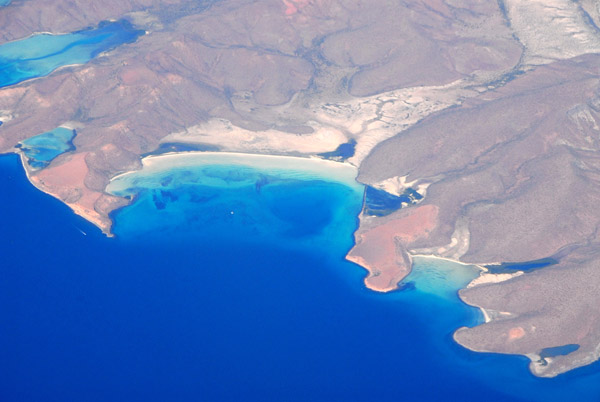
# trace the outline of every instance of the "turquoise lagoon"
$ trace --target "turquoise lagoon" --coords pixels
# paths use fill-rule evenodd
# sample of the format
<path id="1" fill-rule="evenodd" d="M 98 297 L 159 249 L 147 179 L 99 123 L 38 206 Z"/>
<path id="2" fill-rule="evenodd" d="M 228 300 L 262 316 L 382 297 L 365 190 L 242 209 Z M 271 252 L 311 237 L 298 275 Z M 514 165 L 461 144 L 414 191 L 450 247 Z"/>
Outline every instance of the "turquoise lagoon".
<path id="1" fill-rule="evenodd" d="M 0 88 L 18 83 L 33 78 L 45 76 L 60 67 L 73 64 L 84 64 L 101 53 L 112 49 L 122 44 L 135 41 L 145 31 L 135 30 L 127 20 L 102 22 L 98 27 L 61 35 L 37 34 L 24 39 L 6 43 L 0 45 Z"/>
<path id="2" fill-rule="evenodd" d="M 459 346 L 451 339 L 455 328 L 482 322 L 479 311 L 461 303 L 455 292 L 477 274 L 475 267 L 429 258 L 415 258 L 415 266 L 401 291 L 381 295 L 364 288 L 364 270 L 343 258 L 351 246 L 365 190 L 353 181 L 353 168 L 331 162 L 235 155 L 192 154 L 182 157 L 170 155 L 146 159 L 142 170 L 113 179 L 109 190 L 132 198 L 132 204 L 113 213 L 115 238 L 108 238 L 59 202 L 30 186 L 15 155 L 0 158 L 0 185 L 9 196 L 0 198 L 4 224 L 0 227 L 0 306 L 0 394 L 7 400 L 66 400 L 357 401 L 520 401 L 596 401 L 600 395 L 600 368 L 597 363 L 549 380 L 530 375 L 525 357 L 474 353 Z"/>
<path id="3" fill-rule="evenodd" d="M 17 147 L 22 151 L 26 158 L 28 165 L 34 169 L 38 169 L 46 167 L 52 160 L 61 154 L 75 149 L 71 141 L 75 138 L 76 133 L 74 129 L 61 127 L 55 129 L 35 136 L 27 139 L 18 144 Z"/>
<path id="4" fill-rule="evenodd" d="M 332 247 L 344 249 L 350 247 L 363 195 L 363 188 L 354 181 L 356 171 L 352 166 L 315 159 L 218 153 L 189 153 L 145 158 L 143 170 L 116 177 L 106 190 L 122 197 L 135 197 L 135 204 L 119 212 L 121 219 L 140 214 L 142 210 L 150 209 L 158 211 L 152 216 L 146 215 L 144 221 L 115 228 L 115 235 L 126 238 L 155 236 L 159 242 L 166 236 L 182 237 L 183 242 L 190 234 L 195 239 L 202 237 L 208 240 L 230 241 L 232 232 L 246 241 L 296 248 L 315 247 L 325 249 Z M 197 213 L 200 205 L 207 213 Z M 341 238 L 338 233 L 347 234 Z"/>

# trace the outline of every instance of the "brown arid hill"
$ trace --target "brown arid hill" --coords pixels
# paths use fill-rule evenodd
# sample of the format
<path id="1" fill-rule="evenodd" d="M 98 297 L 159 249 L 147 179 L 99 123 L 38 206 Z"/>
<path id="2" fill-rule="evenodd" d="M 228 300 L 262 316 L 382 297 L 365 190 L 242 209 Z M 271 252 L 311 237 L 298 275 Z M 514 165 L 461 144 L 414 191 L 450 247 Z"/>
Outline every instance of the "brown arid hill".
<path id="1" fill-rule="evenodd" d="M 598 25 L 600 11 L 594 1 L 456 0 L 375 1 L 359 0 L 129 0 L 98 2 L 78 0 L 16 1 L 0 10 L 0 44 L 40 32 L 63 33 L 98 25 L 103 20 L 125 19 L 147 33 L 134 42 L 102 54 L 86 64 L 61 68 L 47 76 L 0 89 L 0 152 L 15 152 L 18 142 L 60 126 L 76 128 L 75 150 L 59 156 L 45 169 L 27 172 L 35 186 L 59 198 L 110 235 L 109 212 L 129 202 L 104 192 L 112 176 L 140 168 L 140 157 L 174 141 L 227 151 L 308 156 L 335 150 L 341 143 L 356 141 L 356 153 L 348 161 L 359 168 L 359 181 L 398 195 L 407 187 L 418 188 L 425 199 L 382 218 L 362 214 L 354 248 L 347 257 L 369 270 L 365 285 L 376 291 L 391 291 L 410 271 L 413 254 L 428 254 L 476 264 L 529 261 L 550 257 L 559 263 L 524 275 L 488 275 L 461 292 L 462 299 L 485 310 L 489 323 L 456 332 L 456 341 L 474 350 L 529 355 L 534 374 L 551 376 L 590 362 L 600 357 L 600 312 L 594 287 L 600 285 L 597 233 L 600 211 L 596 206 L 600 197 L 600 32 Z M 579 344 L 577 352 L 554 358 L 540 358 L 542 348 Z"/>
<path id="2" fill-rule="evenodd" d="M 65 67 L 46 77 L 29 81 L 0 90 L 0 110 L 11 117 L 2 127 L 0 152 L 8 152 L 20 141 L 64 124 L 77 128 L 76 153 L 85 153 L 86 175 L 78 175 L 78 180 L 36 181 L 42 188 L 64 200 L 68 193 L 71 207 L 77 202 L 74 193 L 89 200 L 84 208 L 105 232 L 111 230 L 104 198 L 102 208 L 89 203 L 90 199 L 99 199 L 109 179 L 119 173 L 139 167 L 139 155 L 155 150 L 166 137 L 184 133 L 186 142 L 210 143 L 224 150 L 305 155 L 332 150 L 354 136 L 363 158 L 378 141 L 389 137 L 428 114 L 460 102 L 459 97 L 476 93 L 465 88 L 482 80 L 479 76 L 503 75 L 517 64 L 522 53 L 497 6 L 447 6 L 444 2 L 404 5 L 392 2 L 374 6 L 368 1 L 240 1 L 202 2 L 187 0 L 121 2 L 114 7 L 89 7 L 83 2 L 61 0 L 37 3 L 34 11 L 30 2 L 18 2 L 0 11 L 1 30 L 7 38 L 25 37 L 37 31 L 61 32 L 93 25 L 107 18 L 127 18 L 148 32 L 135 43 L 122 46 L 82 66 Z M 72 161 L 73 155 L 64 155 L 53 162 L 48 170 Z M 65 8 L 80 16 L 60 25 Z M 405 77 L 400 81 L 381 81 L 383 68 L 391 76 Z M 457 64 L 456 52 L 466 46 L 470 49 Z M 428 49 L 419 62 L 417 48 Z M 367 42 L 357 47 L 357 34 Z M 356 98 L 368 91 L 377 95 Z M 410 38 L 389 42 L 389 37 Z M 406 64 L 407 53 L 415 66 Z M 390 123 L 400 113 L 404 118 Z M 443 32 L 431 26 L 435 21 Z M 115 208 L 123 203 L 113 199 Z M 357 89 L 367 85 L 370 91 Z"/>
<path id="3" fill-rule="evenodd" d="M 363 225 L 358 235 L 364 237 L 395 220 L 397 215 L 429 206 L 439 209 L 437 226 L 425 236 L 403 242 L 405 234 L 400 230 L 393 234 L 398 244 L 395 252 L 432 254 L 478 264 L 530 261 L 547 258 L 559 260 L 559 264 L 498 284 L 485 284 L 461 291 L 461 296 L 467 303 L 502 313 L 501 319 L 473 329 L 461 329 L 455 339 L 472 349 L 535 356 L 544 348 L 570 344 L 582 345 L 578 351 L 567 356 L 558 357 L 549 364 L 532 363 L 532 368 L 537 374 L 552 375 L 597 359 L 600 340 L 600 314 L 595 297 L 581 296 L 586 292 L 575 284 L 585 282 L 593 287 L 600 286 L 600 269 L 598 229 L 600 222 L 597 204 L 600 199 L 600 167 L 598 153 L 600 145 L 600 59 L 596 55 L 583 57 L 542 67 L 518 78 L 501 88 L 427 120 L 393 138 L 378 145 L 361 166 L 359 180 L 375 184 L 395 176 L 405 177 L 408 182 L 417 180 L 429 184 L 425 200 L 419 205 Z M 506 334 L 519 327 L 525 331 L 515 340 Z M 584 317 L 577 326 L 572 325 L 576 317 Z"/>

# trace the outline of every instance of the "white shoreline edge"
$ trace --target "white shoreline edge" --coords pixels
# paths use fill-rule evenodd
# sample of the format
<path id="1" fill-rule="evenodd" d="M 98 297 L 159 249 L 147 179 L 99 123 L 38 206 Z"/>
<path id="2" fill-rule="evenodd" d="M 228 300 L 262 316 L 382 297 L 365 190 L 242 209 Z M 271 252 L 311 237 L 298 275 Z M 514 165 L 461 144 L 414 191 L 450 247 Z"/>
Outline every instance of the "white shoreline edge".
<path id="1" fill-rule="evenodd" d="M 441 260 L 463 265 L 464 266 L 471 266 L 480 270 L 480 274 L 460 290 L 467 289 L 489 284 L 495 284 L 507 281 L 524 274 L 524 271 L 518 271 L 514 273 L 495 274 L 489 273 L 489 270 L 483 265 L 489 265 L 500 266 L 503 264 L 498 262 L 487 264 L 483 264 L 467 263 L 445 257 L 436 256 L 431 254 L 411 254 L 412 257 Z M 483 317 L 484 323 L 492 322 L 494 319 L 488 310 L 483 307 L 473 305 L 468 303 L 460 297 L 460 293 L 457 295 L 463 304 L 479 309 Z"/>
<path id="2" fill-rule="evenodd" d="M 295 171 L 332 181 L 336 181 L 356 189 L 365 186 L 357 181 L 358 169 L 350 163 L 333 161 L 314 157 L 308 157 L 260 154 L 228 152 L 198 151 L 188 151 L 186 152 L 171 152 L 159 155 L 152 155 L 141 159 L 142 167 L 138 170 L 125 172 L 112 177 L 106 189 L 107 192 L 111 193 L 109 188 L 117 182 L 130 177 L 152 174 L 178 168 L 213 165 L 235 165 L 253 167 L 268 170 Z"/>

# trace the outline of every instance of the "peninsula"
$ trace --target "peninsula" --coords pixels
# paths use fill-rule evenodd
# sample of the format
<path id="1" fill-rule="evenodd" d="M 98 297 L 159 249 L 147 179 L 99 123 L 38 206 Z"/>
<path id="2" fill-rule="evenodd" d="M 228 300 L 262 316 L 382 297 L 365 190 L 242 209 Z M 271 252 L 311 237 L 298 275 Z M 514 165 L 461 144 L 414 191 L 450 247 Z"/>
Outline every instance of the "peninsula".
<path id="1" fill-rule="evenodd" d="M 600 9 L 594 0 L 501 1 L 439 0 L 388 2 L 325 0 L 107 0 L 100 8 L 81 0 L 0 1 L 0 65 L 13 66 L 15 43 L 22 40 L 62 47 L 60 52 L 48 52 L 45 46 L 32 46 L 19 58 L 36 60 L 0 71 L 0 153 L 19 152 L 32 184 L 59 199 L 110 236 L 111 212 L 131 202 L 106 190 L 116 176 L 141 169 L 144 155 L 191 150 L 332 159 L 353 165 L 368 191 L 354 245 L 347 258 L 367 270 L 365 285 L 376 292 L 391 292 L 410 271 L 413 255 L 437 256 L 484 267 L 488 272 L 459 293 L 463 301 L 484 310 L 488 322 L 473 328 L 461 328 L 453 335 L 457 342 L 473 350 L 529 356 L 533 374 L 552 377 L 600 358 L 600 241 L 600 157 Z M 46 134 L 58 131 L 66 141 L 48 144 Z M 509 274 L 493 267 L 511 266 Z M 539 260 L 553 262 L 540 268 Z M 99 46 L 90 51 L 88 40 Z"/>

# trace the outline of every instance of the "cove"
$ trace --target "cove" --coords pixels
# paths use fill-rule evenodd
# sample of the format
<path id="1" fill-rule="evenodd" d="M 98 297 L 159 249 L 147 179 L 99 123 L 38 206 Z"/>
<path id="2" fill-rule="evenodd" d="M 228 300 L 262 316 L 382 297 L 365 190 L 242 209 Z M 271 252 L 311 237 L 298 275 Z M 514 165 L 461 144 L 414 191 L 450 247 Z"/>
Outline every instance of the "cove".
<path id="1" fill-rule="evenodd" d="M 111 183 L 111 190 L 131 194 L 132 204 L 113 213 L 116 238 L 106 238 L 95 227 L 72 213 L 64 204 L 30 186 L 16 155 L 0 156 L 0 181 L 4 196 L 0 198 L 3 222 L 0 226 L 0 323 L 0 395 L 7 400 L 78 400 L 101 401 L 121 400 L 358 401 L 420 401 L 424 400 L 499 401 L 595 401 L 600 393 L 600 377 L 598 363 L 550 380 L 536 378 L 527 371 L 527 360 L 522 357 L 474 353 L 459 346 L 451 339 L 455 328 L 480 322 L 480 312 L 460 302 L 455 291 L 473 276 L 473 268 L 443 260 L 417 257 L 406 290 L 382 295 L 365 289 L 363 269 L 343 259 L 350 246 L 364 189 L 351 181 L 351 171 L 337 165 L 290 164 L 287 159 L 238 159 L 234 156 L 193 161 L 177 158 L 147 160 L 142 171 L 121 176 Z"/>
<path id="2" fill-rule="evenodd" d="M 336 150 L 329 152 L 320 153 L 319 156 L 327 159 L 344 161 L 353 156 L 355 152 L 356 144 L 356 140 L 353 139 L 348 142 L 339 145 Z"/>
<path id="3" fill-rule="evenodd" d="M 0 45 L 0 88 L 16 84 L 29 79 L 45 76 L 62 66 L 86 63 L 101 53 L 113 49 L 121 44 L 134 42 L 144 31 L 134 29 L 130 22 L 124 20 L 117 21 L 107 21 L 100 23 L 98 27 L 82 30 L 67 34 L 56 35 L 48 34 L 37 34 L 24 39 L 10 42 Z"/>
<path id="4" fill-rule="evenodd" d="M 184 242 L 189 238 L 211 241 L 217 238 L 226 243 L 232 241 L 231 236 L 243 237 L 245 242 L 274 245 L 278 247 L 311 247 L 345 249 L 351 246 L 363 195 L 363 187 L 354 181 L 356 169 L 349 165 L 313 159 L 204 152 L 191 152 L 145 158 L 143 170 L 116 177 L 106 190 L 122 197 L 137 197 L 134 205 L 119 212 L 119 217 L 144 216 L 143 221 L 115 228 L 115 235 L 129 238 L 136 235 L 127 231 L 133 229 L 138 233 L 154 233 L 158 241 L 166 236 L 179 238 Z M 157 211 L 151 216 L 139 212 L 141 208 Z"/>
<path id="5" fill-rule="evenodd" d="M 75 149 L 72 143 L 72 141 L 76 135 L 75 129 L 59 127 L 53 130 L 31 137 L 17 144 L 16 148 L 20 149 L 26 157 L 28 165 L 33 169 L 40 169 L 45 167 L 55 158 L 61 154 Z"/>
<path id="6" fill-rule="evenodd" d="M 404 205 L 411 205 L 416 203 L 423 199 L 423 196 L 415 190 L 411 188 L 406 189 L 400 196 L 393 195 L 383 190 L 375 188 L 376 187 L 367 186 L 365 196 L 365 213 L 369 215 L 378 216 L 386 216 L 399 209 Z"/>

